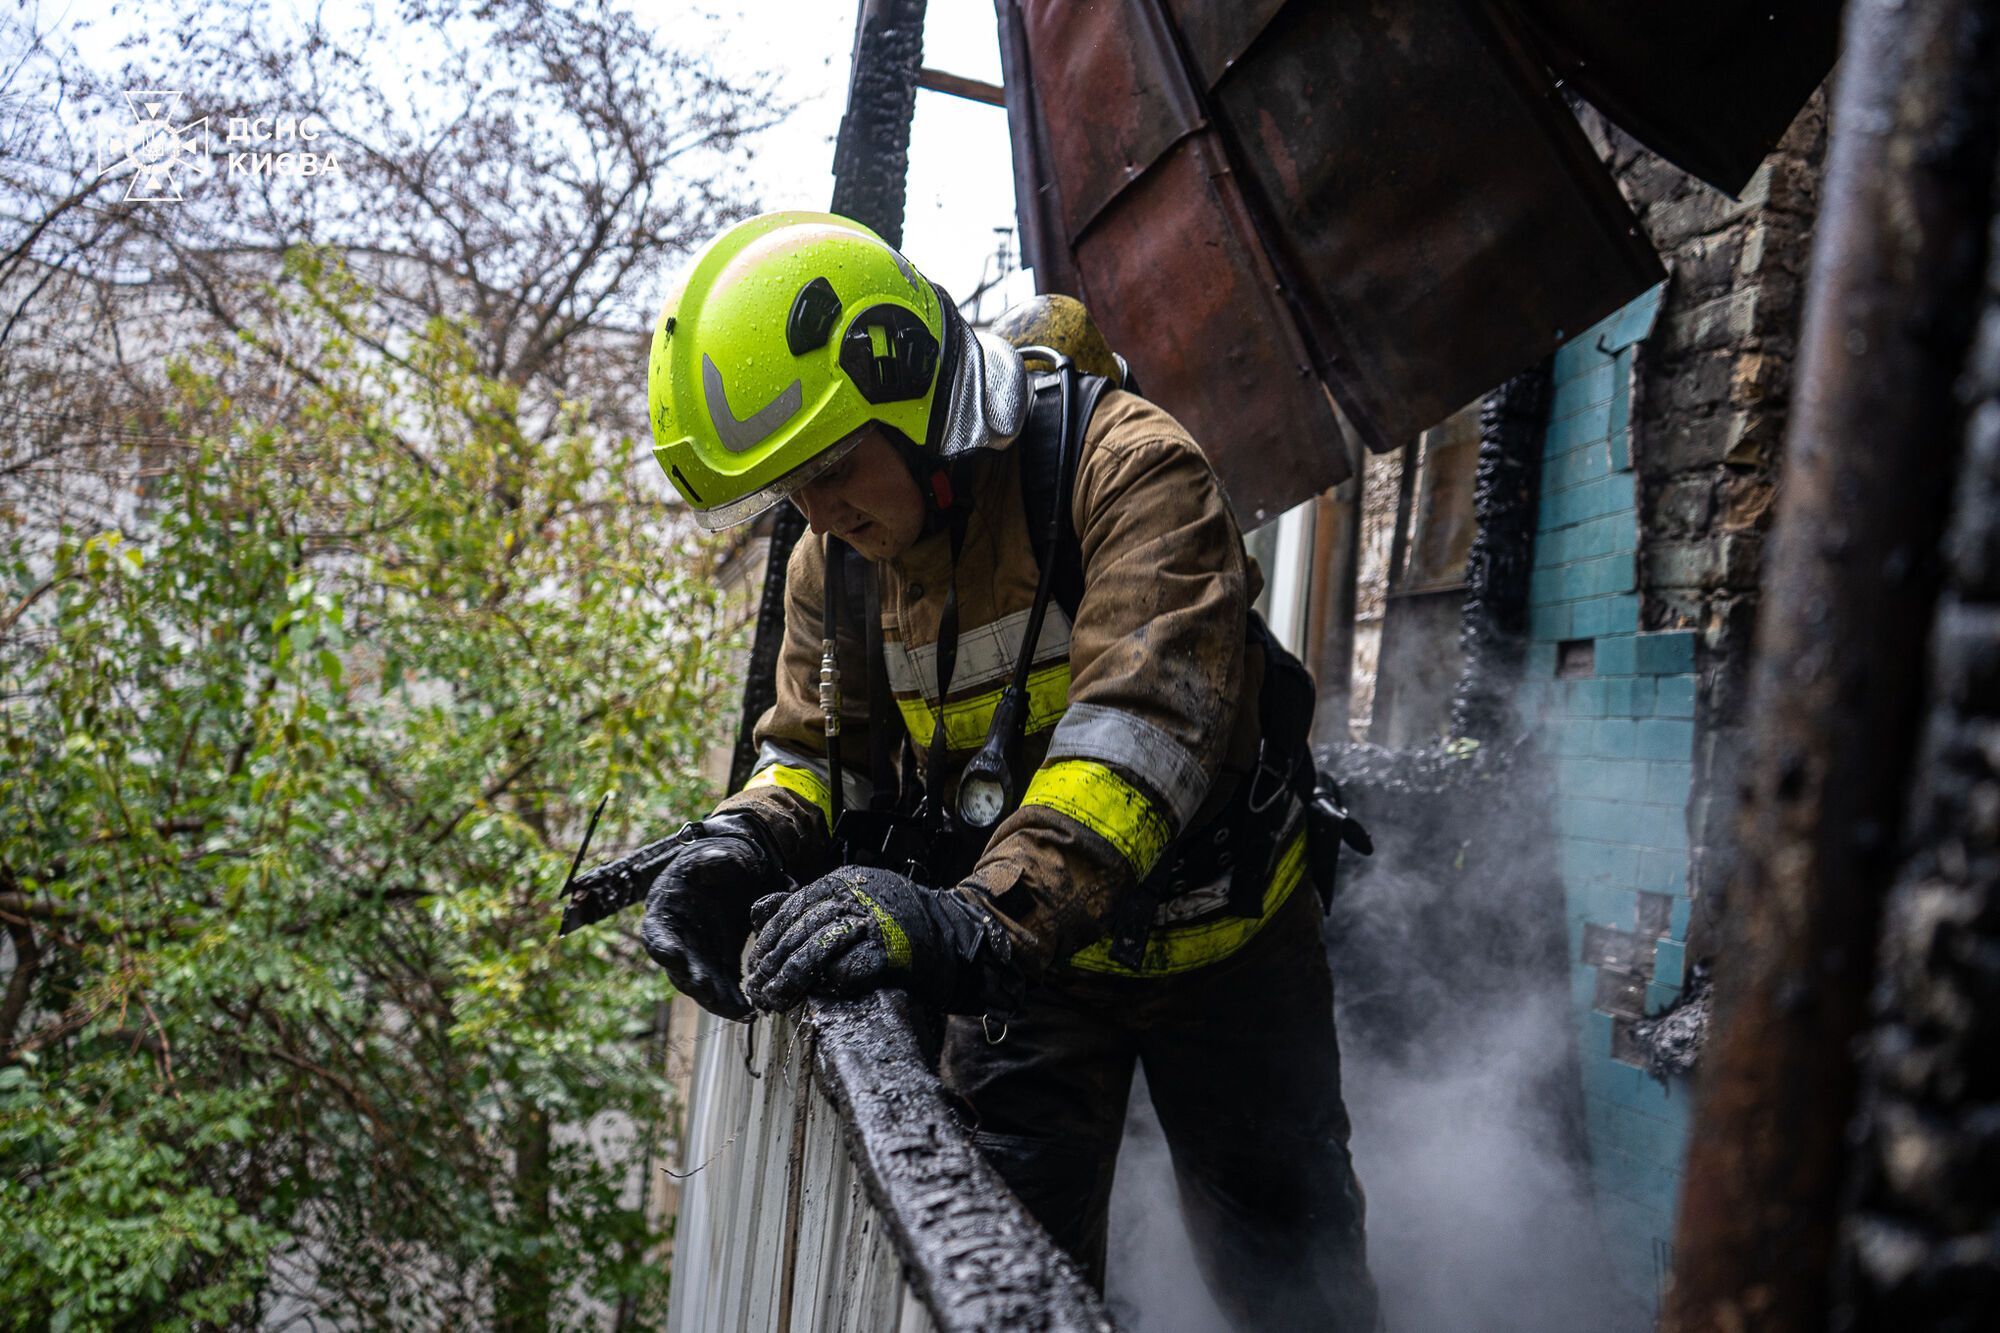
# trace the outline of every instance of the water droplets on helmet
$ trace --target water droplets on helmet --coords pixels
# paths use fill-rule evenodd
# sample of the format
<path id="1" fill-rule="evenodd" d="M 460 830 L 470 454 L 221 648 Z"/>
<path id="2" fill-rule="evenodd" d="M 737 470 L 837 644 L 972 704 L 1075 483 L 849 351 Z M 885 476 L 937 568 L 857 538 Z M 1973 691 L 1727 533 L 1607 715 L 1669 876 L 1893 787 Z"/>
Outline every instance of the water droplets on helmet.
<path id="1" fill-rule="evenodd" d="M 829 214 L 793 212 L 763 215 L 737 224 L 703 248 L 679 289 L 667 298 L 647 366 L 656 459 L 706 528 L 744 521 L 808 483 L 858 442 L 865 427 L 878 426 L 929 449 L 943 443 L 946 411 L 962 397 L 961 375 L 946 373 L 963 336 L 940 296 L 896 250 L 860 224 Z"/>

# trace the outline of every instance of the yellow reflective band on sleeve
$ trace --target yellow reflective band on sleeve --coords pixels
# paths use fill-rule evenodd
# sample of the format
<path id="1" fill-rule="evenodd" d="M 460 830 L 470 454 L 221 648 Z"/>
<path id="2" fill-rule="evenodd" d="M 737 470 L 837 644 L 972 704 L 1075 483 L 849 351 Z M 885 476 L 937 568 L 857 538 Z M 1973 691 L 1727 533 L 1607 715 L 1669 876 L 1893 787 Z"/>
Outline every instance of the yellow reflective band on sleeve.
<path id="1" fill-rule="evenodd" d="M 1110 939 L 1100 940 L 1072 955 L 1065 964 L 1081 971 L 1127 976 L 1156 977 L 1189 971 L 1226 959 L 1250 941 L 1288 899 L 1303 878 L 1306 853 L 1306 831 L 1302 826 L 1286 846 L 1265 890 L 1261 914 L 1256 918 L 1226 917 L 1187 926 L 1154 929 L 1149 933 L 1142 961 L 1136 969 L 1123 966 L 1110 959 Z"/>
<path id="2" fill-rule="evenodd" d="M 1066 660 L 1031 671 L 1027 682 L 1028 708 L 1025 732 L 1032 735 L 1056 724 L 1067 708 L 1071 668 Z M 971 751 L 983 744 L 1004 690 L 996 689 L 946 704 L 945 713 L 946 743 L 950 750 Z M 921 748 L 931 745 L 936 715 L 922 697 L 898 697 L 896 704 L 913 739 Z"/>
<path id="3" fill-rule="evenodd" d="M 744 791 L 768 785 L 779 787 L 799 796 L 818 808 L 831 831 L 832 807 L 830 789 L 818 773 L 806 768 L 775 763 L 759 771 L 746 782 Z"/>
<path id="4" fill-rule="evenodd" d="M 1064 760 L 1046 764 L 1034 775 L 1023 798 L 1022 807 L 1041 805 L 1058 811 L 1107 839 L 1129 862 L 1140 880 L 1150 873 L 1174 834 L 1171 824 L 1146 796 L 1103 764 L 1088 760 Z"/>

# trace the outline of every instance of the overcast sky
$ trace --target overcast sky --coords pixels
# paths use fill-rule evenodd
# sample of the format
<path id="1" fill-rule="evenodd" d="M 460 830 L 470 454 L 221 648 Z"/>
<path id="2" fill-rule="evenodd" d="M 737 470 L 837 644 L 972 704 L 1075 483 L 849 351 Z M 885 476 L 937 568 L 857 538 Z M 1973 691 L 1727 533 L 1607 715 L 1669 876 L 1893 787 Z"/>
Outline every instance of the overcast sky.
<path id="1" fill-rule="evenodd" d="M 831 198 L 834 142 L 845 103 L 856 15 L 852 0 L 738 2 L 719 6 L 657 6 L 661 34 L 678 43 L 710 50 L 725 71 L 783 71 L 782 89 L 800 105 L 786 123 L 764 135 L 752 158 L 750 188 L 767 208 L 826 208 Z M 1014 226 L 1014 202 L 1006 118 L 1003 109 L 922 90 L 913 129 L 904 250 L 917 266 L 961 299 L 974 288 L 995 245 L 994 228 Z M 993 84 L 1002 82 L 996 22 L 992 0 L 930 0 L 923 58 L 928 66 Z"/>
<path id="2" fill-rule="evenodd" d="M 777 90 L 796 107 L 787 119 L 754 139 L 742 192 L 768 209 L 826 209 L 831 202 L 834 143 L 845 104 L 856 17 L 855 0 L 715 0 L 700 4 L 674 0 L 628 0 L 630 13 L 653 24 L 668 44 L 709 54 L 724 72 L 747 78 L 776 76 Z M 973 291 L 996 248 L 995 229 L 1015 226 L 1007 120 L 1003 109 L 928 91 L 919 93 L 912 139 L 904 249 L 916 265 L 961 300 Z M 996 21 L 992 0 L 930 0 L 925 37 L 926 65 L 989 83 L 1001 83 Z M 48 0 L 34 12 L 87 51 L 106 51 L 118 37 L 135 37 L 166 71 L 173 67 L 176 33 L 156 30 L 147 22 L 148 5 L 132 0 Z M 218 13 L 237 14 L 243 2 L 266 14 L 309 11 L 318 0 L 214 0 Z M 657 292 L 635 294 L 649 311 Z M 409 60 L 421 63 L 422 53 L 404 48 Z"/>

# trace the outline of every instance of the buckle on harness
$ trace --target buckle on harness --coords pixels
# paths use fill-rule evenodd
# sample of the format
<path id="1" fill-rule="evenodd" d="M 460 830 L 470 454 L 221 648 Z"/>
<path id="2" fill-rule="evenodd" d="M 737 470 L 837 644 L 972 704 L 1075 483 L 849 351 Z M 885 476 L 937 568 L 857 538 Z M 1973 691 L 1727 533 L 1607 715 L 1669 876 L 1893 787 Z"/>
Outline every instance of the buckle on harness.
<path id="1" fill-rule="evenodd" d="M 1250 777 L 1245 806 L 1251 815 L 1263 815 L 1290 791 L 1293 779 L 1298 770 L 1299 756 L 1294 752 L 1290 763 L 1281 771 L 1270 765 L 1267 758 L 1270 746 L 1269 738 L 1260 738 L 1255 768 Z M 1267 775 L 1274 780 L 1269 795 L 1259 797 L 1260 783 Z"/>
<path id="2" fill-rule="evenodd" d="M 1249 778 L 1241 824 L 1244 844 L 1230 873 L 1229 914 L 1240 917 L 1256 917 L 1262 914 L 1266 881 L 1289 808 L 1285 801 L 1293 795 L 1303 751 L 1293 750 L 1290 762 L 1282 770 L 1269 763 L 1270 741 L 1267 736 L 1259 741 L 1256 765 Z"/>

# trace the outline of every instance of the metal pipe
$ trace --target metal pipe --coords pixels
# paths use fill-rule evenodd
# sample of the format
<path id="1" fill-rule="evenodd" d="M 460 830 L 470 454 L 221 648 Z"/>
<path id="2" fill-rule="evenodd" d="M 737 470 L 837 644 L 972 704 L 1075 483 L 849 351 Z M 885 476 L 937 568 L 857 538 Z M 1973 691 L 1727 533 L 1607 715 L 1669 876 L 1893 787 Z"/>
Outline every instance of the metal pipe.
<path id="1" fill-rule="evenodd" d="M 1401 450 L 1397 502 L 1393 520 L 1390 551 L 1385 575 L 1385 596 L 1393 595 L 1401 586 L 1411 538 L 1416 479 L 1421 465 L 1421 436 L 1406 441 Z M 1385 610 L 1384 623 L 1386 627 L 1388 617 Z"/>
<path id="2" fill-rule="evenodd" d="M 1002 91 L 1007 109 L 1022 265 L 1033 270 L 1038 293 L 1061 292 L 1088 301 L 1062 226 L 1059 185 L 1050 172 L 1045 180 L 1035 165 L 1054 161 L 1034 88 L 1024 19 L 1018 0 L 995 0 L 1003 78 Z"/>
<path id="3" fill-rule="evenodd" d="M 1965 356 L 1985 245 L 1992 167 L 1990 92 L 1972 33 L 1996 0 L 1852 0 L 1832 119 L 1829 165 L 1759 629 L 1750 711 L 1754 730 L 1743 821 L 1744 857 L 1729 891 L 1718 969 L 1716 1021 L 1699 1083 L 1664 1328 L 1671 1333 L 1734 1329 L 1795 1333 L 1826 1328 L 1835 1220 L 1857 1081 L 1853 1050 L 1873 978 L 1879 909 L 1893 869 L 1924 690 L 1927 634 L 1939 585 L 1938 550 L 1958 436 L 1954 384 Z"/>
<path id="4" fill-rule="evenodd" d="M 1312 740 L 1318 746 L 1347 740 L 1351 706 L 1354 635 L 1361 514 L 1362 480 L 1358 474 L 1316 498 L 1316 506 L 1305 661 L 1318 686 Z"/>

